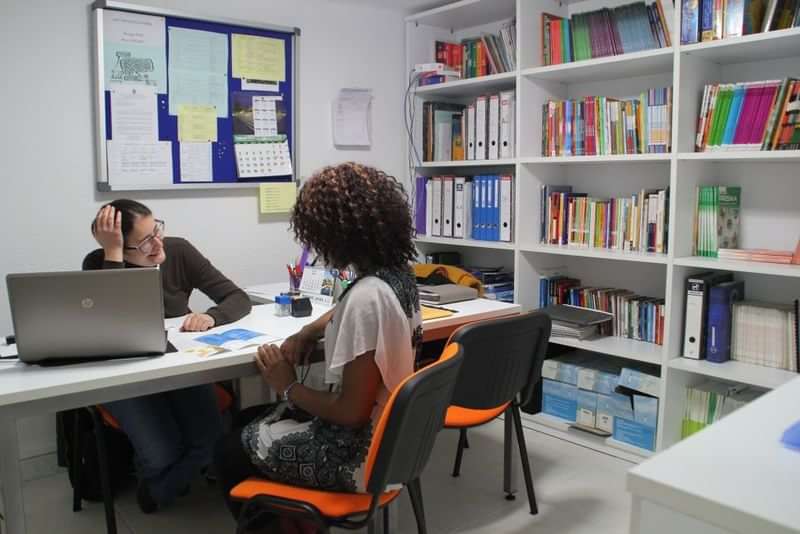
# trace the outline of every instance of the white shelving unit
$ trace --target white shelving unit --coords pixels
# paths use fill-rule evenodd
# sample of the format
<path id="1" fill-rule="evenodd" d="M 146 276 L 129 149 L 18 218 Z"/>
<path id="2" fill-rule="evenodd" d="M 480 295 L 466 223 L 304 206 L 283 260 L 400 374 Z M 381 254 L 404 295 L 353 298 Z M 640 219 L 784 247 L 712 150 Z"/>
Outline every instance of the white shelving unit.
<path id="1" fill-rule="evenodd" d="M 421 103 L 429 99 L 464 103 L 478 95 L 516 88 L 516 157 L 508 160 L 425 162 L 415 170 L 420 175 L 514 172 L 515 180 L 514 243 L 503 243 L 419 236 L 419 251 L 458 250 L 470 263 L 503 264 L 515 272 L 516 300 L 526 309 L 537 308 L 540 273 L 560 269 L 590 285 L 627 288 L 641 294 L 667 299 L 664 346 L 613 337 L 584 341 L 552 337 L 552 343 L 656 365 L 661 369 L 662 387 L 659 406 L 658 451 L 679 441 L 687 387 L 713 377 L 773 389 L 797 375 L 790 372 L 734 362 L 715 364 L 681 358 L 686 276 L 705 270 L 728 270 L 745 280 L 747 298 L 785 302 L 800 295 L 800 266 L 728 261 L 692 256 L 692 230 L 696 186 L 717 184 L 740 185 L 743 189 L 741 247 L 794 249 L 800 227 L 800 171 L 800 151 L 694 153 L 694 137 L 704 84 L 800 77 L 800 28 L 686 46 L 679 44 L 679 5 L 672 14 L 671 48 L 550 66 L 540 64 L 541 12 L 563 16 L 623 4 L 629 0 L 464 0 L 406 18 L 406 54 L 408 71 L 414 64 L 433 61 L 434 40 L 454 42 L 499 30 L 501 24 L 515 17 L 517 26 L 517 71 L 420 88 L 414 94 L 419 107 L 415 135 L 421 133 Z M 547 100 L 596 95 L 627 98 L 647 88 L 673 86 L 673 153 L 568 157 L 541 156 L 541 107 Z M 547 245 L 539 243 L 539 187 L 545 185 L 573 185 L 575 190 L 602 197 L 629 195 L 643 188 L 670 187 L 669 254 L 639 254 L 619 251 Z M 599 451 L 636 462 L 647 456 L 647 452 L 570 428 L 563 422 L 538 414 L 525 416 L 525 425 Z"/>

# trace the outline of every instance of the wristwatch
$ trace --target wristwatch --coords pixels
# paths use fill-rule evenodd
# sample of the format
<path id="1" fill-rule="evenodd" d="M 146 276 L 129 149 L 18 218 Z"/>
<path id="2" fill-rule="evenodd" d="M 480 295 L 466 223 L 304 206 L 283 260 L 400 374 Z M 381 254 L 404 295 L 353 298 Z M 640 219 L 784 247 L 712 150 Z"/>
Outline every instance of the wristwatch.
<path id="1" fill-rule="evenodd" d="M 282 399 L 287 402 L 290 408 L 294 408 L 294 405 L 289 398 L 289 396 L 291 389 L 295 386 L 299 384 L 299 381 L 295 380 L 287 386 L 284 390 L 282 394 Z"/>

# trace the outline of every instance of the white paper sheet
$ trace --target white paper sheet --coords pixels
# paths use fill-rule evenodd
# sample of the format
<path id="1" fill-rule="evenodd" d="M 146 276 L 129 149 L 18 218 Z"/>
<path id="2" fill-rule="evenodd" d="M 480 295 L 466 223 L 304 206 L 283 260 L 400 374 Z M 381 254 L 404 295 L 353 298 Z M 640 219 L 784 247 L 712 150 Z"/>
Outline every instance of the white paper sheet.
<path id="1" fill-rule="evenodd" d="M 181 182 L 212 182 L 212 143 L 201 143 L 181 142 L 179 147 L 180 159 L 180 178 Z"/>
<path id="2" fill-rule="evenodd" d="M 161 141 L 154 143 L 131 143 L 109 140 L 107 144 L 108 175 L 110 183 L 114 185 L 135 185 L 142 186 L 172 184 L 173 175 L 172 170 L 172 153 L 170 141 Z"/>
<path id="3" fill-rule="evenodd" d="M 277 109 L 274 97 L 253 96 L 252 101 L 254 131 L 254 135 L 259 136 L 274 136 L 278 135 L 277 117 Z"/>
<path id="4" fill-rule="evenodd" d="M 372 94 L 370 89 L 342 89 L 333 104 L 333 140 L 335 146 L 371 146 L 370 134 L 371 126 L 370 122 Z"/>
<path id="5" fill-rule="evenodd" d="M 279 92 L 279 82 L 275 81 L 269 81 L 246 79 L 241 79 L 241 89 L 244 91 L 256 91 Z"/>
<path id="6" fill-rule="evenodd" d="M 180 106 L 184 104 L 201 105 L 211 105 L 215 106 L 218 118 L 228 117 L 228 80 L 227 75 L 181 69 L 171 69 L 169 75 L 170 90 L 169 95 L 169 115 L 177 115 Z"/>
<path id="7" fill-rule="evenodd" d="M 137 143 L 153 143 L 158 141 L 158 129 L 157 102 L 154 87 L 143 85 L 112 84 L 110 88 L 111 110 L 111 133 L 113 140 L 122 142 Z"/>
<path id="8" fill-rule="evenodd" d="M 104 13 L 103 21 L 104 51 L 104 70 L 106 86 L 117 83 L 154 86 L 157 92 L 162 94 L 167 92 L 166 75 L 166 49 L 165 18 L 108 9 Z"/>
<path id="9" fill-rule="evenodd" d="M 225 34 L 181 28 L 169 28 L 170 43 L 168 63 L 169 69 L 169 114 L 176 115 L 181 104 L 212 105 L 216 107 L 218 118 L 228 117 L 228 39 Z"/>

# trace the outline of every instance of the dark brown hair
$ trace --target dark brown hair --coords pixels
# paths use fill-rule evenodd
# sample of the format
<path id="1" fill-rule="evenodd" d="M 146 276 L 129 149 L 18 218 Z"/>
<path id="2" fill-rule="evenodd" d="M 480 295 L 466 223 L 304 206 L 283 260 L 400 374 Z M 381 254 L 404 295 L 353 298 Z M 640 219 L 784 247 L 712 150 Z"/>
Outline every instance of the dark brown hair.
<path id="1" fill-rule="evenodd" d="M 151 211 L 148 207 L 141 203 L 130 199 L 117 199 L 102 206 L 98 212 L 107 206 L 112 206 L 116 211 L 121 213 L 121 233 L 126 240 L 133 228 L 134 224 L 139 217 L 152 215 Z M 92 232 L 94 235 L 96 220 L 93 220 L 91 226 Z"/>
<path id="2" fill-rule="evenodd" d="M 404 269 L 416 258 L 411 215 L 407 197 L 403 187 L 395 178 L 377 169 L 365 165 L 349 162 L 324 168 L 312 176 L 302 187 L 291 215 L 291 226 L 297 240 L 317 252 L 331 268 L 354 266 L 360 274 L 369 274 L 381 269 Z"/>

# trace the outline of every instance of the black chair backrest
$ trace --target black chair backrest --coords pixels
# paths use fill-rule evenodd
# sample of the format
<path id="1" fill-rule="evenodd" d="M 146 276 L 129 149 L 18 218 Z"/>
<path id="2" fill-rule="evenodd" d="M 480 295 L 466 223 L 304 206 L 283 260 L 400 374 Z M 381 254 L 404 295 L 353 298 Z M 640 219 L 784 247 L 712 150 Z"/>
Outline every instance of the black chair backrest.
<path id="1" fill-rule="evenodd" d="M 406 484 L 418 478 L 428 461 L 438 432 L 442 429 L 447 408 L 450 404 L 454 388 L 463 359 L 461 346 L 450 344 L 445 349 L 439 361 L 418 371 L 402 384 L 387 404 L 385 426 L 378 425 L 372 440 L 379 439 L 373 463 L 368 457 L 368 478 L 367 491 L 373 495 L 385 491 L 386 486 L 392 484 Z"/>
<path id="2" fill-rule="evenodd" d="M 451 404 L 471 409 L 491 409 L 511 401 L 517 394 L 521 393 L 521 404 L 528 404 L 541 377 L 541 371 L 551 331 L 551 319 L 543 312 L 531 312 L 510 317 L 478 322 L 464 326 L 453 334 L 451 341 L 459 343 L 464 351 L 464 360 Z"/>

